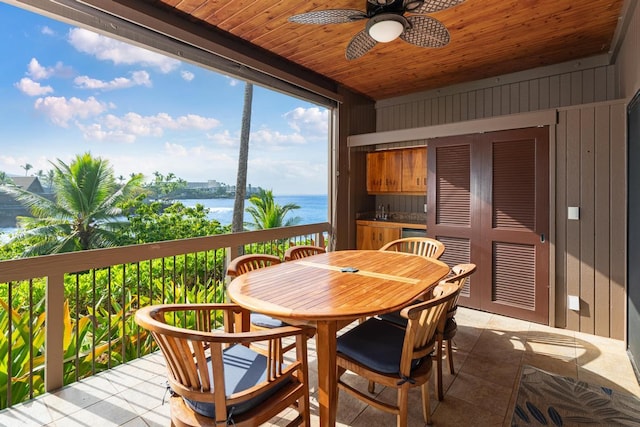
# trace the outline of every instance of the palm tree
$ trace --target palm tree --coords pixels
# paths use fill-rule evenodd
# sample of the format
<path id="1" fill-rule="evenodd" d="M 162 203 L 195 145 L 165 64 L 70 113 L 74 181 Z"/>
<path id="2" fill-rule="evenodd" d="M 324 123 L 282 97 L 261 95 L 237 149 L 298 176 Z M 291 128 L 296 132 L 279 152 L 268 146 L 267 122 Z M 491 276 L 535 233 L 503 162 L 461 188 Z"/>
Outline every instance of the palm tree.
<path id="1" fill-rule="evenodd" d="M 0 184 L 11 183 L 12 181 L 6 173 L 2 171 L 0 171 Z"/>
<path id="2" fill-rule="evenodd" d="M 252 109 L 252 103 L 253 87 L 252 83 L 246 82 L 245 85 L 244 102 L 242 120 L 238 166 L 237 176 L 236 189 L 232 222 L 232 233 L 244 231 L 243 217 L 244 209 L 244 202 L 246 195 L 246 191 L 247 169 L 251 119 Z"/>
<path id="3" fill-rule="evenodd" d="M 249 199 L 252 206 L 246 207 L 246 212 L 250 214 L 253 219 L 254 223 L 246 223 L 247 226 L 255 230 L 283 227 L 296 225 L 301 221 L 300 217 L 294 217 L 285 220 L 286 215 L 291 211 L 301 207 L 293 203 L 289 203 L 283 206 L 275 203 L 272 190 L 268 190 L 260 189 L 258 193 Z"/>
<path id="4" fill-rule="evenodd" d="M 25 170 L 25 176 L 27 176 L 28 171 L 34 167 L 31 164 L 27 163 L 24 165 L 19 166 Z"/>
<path id="5" fill-rule="evenodd" d="M 141 185 L 143 175 L 136 175 L 121 186 L 116 185 L 112 169 L 107 160 L 92 157 L 89 152 L 79 155 L 68 165 L 58 159 L 56 164 L 52 163 L 54 170 L 54 199 L 50 200 L 44 197 L 10 185 L 0 186 L 0 190 L 11 195 L 31 212 L 34 217 L 18 217 L 18 225 L 22 228 L 13 240 L 21 240 L 30 242 L 22 256 L 40 255 L 108 247 L 117 245 L 117 231 L 127 224 L 120 206 L 122 202 L 129 199 Z"/>

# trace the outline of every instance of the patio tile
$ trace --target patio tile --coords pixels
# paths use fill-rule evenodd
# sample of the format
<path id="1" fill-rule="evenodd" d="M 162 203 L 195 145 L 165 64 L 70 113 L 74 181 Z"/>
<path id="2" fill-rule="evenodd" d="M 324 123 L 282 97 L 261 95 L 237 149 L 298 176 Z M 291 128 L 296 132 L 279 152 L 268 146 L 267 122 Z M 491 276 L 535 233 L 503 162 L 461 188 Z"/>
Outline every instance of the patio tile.
<path id="1" fill-rule="evenodd" d="M 459 327 L 454 343 L 455 376 L 450 374 L 445 360 L 443 375 L 445 398 L 440 402 L 436 400 L 431 381 L 431 409 L 434 426 L 508 426 L 515 396 L 514 389 L 522 365 L 527 364 L 558 374 L 572 377 L 640 396 L 639 386 L 622 342 L 520 321 L 460 307 L 456 317 Z M 164 404 L 166 371 L 162 354 L 155 353 L 40 397 L 0 412 L 0 427 L 29 426 L 49 426 L 54 427 L 93 426 L 159 427 L 170 425 L 169 404 Z M 370 427 L 395 425 L 395 417 L 372 408 L 341 391 L 337 411 L 337 427 L 354 426 Z M 310 339 L 309 343 L 309 367 L 311 426 L 318 426 L 317 377 L 315 354 L 315 339 Z M 410 394 L 409 426 L 423 426 L 420 389 L 413 389 Z M 266 426 L 284 426 L 296 415 L 296 411 L 288 408 Z M 386 401 L 395 402 L 397 391 L 377 385 L 376 392 Z M 366 389 L 366 380 L 346 372 L 344 379 Z"/>
<path id="2" fill-rule="evenodd" d="M 488 410 L 503 419 L 506 415 L 511 396 L 513 386 L 504 386 L 492 381 L 464 372 L 460 372 L 456 377 L 455 381 L 449 389 L 444 400 L 452 396 L 476 406 L 488 408 Z"/>
<path id="3" fill-rule="evenodd" d="M 461 426 L 476 427 L 486 427 L 501 426 L 503 422 L 504 417 L 496 414 L 488 409 L 487 405 L 476 405 L 448 394 L 445 399 L 439 403 L 432 415 L 432 424 L 441 427 L 457 427 Z"/>

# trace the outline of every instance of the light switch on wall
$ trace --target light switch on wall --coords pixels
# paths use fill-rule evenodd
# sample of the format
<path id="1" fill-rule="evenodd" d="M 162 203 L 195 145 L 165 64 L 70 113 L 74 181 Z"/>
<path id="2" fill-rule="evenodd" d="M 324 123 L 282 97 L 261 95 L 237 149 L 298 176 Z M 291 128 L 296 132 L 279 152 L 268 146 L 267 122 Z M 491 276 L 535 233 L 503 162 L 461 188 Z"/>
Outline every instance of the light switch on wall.
<path id="1" fill-rule="evenodd" d="M 568 207 L 568 219 L 571 220 L 579 220 L 580 218 L 580 208 L 578 207 Z"/>
<path id="2" fill-rule="evenodd" d="M 573 295 L 569 295 L 568 298 L 568 308 L 571 310 L 575 311 L 579 311 L 580 309 L 580 301 L 578 296 Z"/>

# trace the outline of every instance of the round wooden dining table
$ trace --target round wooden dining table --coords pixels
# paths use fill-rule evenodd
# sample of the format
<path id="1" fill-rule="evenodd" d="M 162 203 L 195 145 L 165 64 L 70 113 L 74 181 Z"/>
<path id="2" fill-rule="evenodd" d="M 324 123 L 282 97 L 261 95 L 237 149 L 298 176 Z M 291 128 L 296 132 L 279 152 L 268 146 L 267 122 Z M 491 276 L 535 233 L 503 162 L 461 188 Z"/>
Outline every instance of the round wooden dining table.
<path id="1" fill-rule="evenodd" d="M 329 252 L 252 271 L 235 278 L 228 286 L 228 296 L 232 301 L 249 310 L 269 315 L 291 323 L 311 323 L 317 327 L 316 342 L 320 426 L 335 426 L 337 409 L 336 342 L 339 328 L 359 318 L 395 311 L 405 306 L 428 291 L 450 272 L 449 267 L 444 263 L 434 259 L 398 252 L 359 250 Z"/>

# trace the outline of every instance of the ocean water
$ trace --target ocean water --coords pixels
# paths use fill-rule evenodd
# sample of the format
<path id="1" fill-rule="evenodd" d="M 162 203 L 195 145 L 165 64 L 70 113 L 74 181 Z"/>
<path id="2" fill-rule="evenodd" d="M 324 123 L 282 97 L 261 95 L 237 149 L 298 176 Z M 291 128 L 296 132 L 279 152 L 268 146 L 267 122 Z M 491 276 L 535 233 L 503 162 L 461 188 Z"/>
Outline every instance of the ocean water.
<path id="1" fill-rule="evenodd" d="M 289 195 L 285 196 L 274 196 L 274 201 L 278 204 L 282 206 L 289 203 L 293 203 L 301 207 L 288 213 L 286 219 L 293 217 L 300 217 L 300 221 L 298 225 L 310 224 L 328 221 L 328 197 L 325 195 Z M 232 222 L 234 199 L 184 199 L 178 201 L 189 207 L 195 206 L 198 203 L 209 209 L 209 218 L 218 220 L 223 225 L 228 225 Z M 5 242 L 8 238 L 8 234 L 17 230 L 14 228 L 0 228 L 0 243 Z M 244 222 L 252 221 L 252 218 L 245 212 Z M 248 199 L 245 203 L 245 208 L 250 206 Z"/>
<path id="2" fill-rule="evenodd" d="M 328 221 L 328 197 L 325 195 L 297 195 L 279 196 L 275 195 L 274 202 L 282 206 L 291 203 L 298 205 L 300 208 L 289 212 L 285 218 L 299 217 L 300 221 L 297 225 L 309 224 Z M 209 209 L 209 218 L 218 220 L 223 225 L 231 224 L 233 213 L 234 199 L 184 199 L 178 201 L 187 206 L 194 206 L 198 203 Z M 246 212 L 244 218 L 245 222 L 253 220 Z M 245 204 L 245 210 L 250 204 L 246 199 Z"/>

